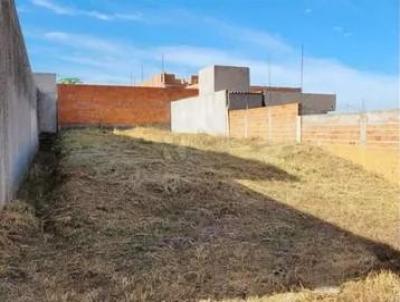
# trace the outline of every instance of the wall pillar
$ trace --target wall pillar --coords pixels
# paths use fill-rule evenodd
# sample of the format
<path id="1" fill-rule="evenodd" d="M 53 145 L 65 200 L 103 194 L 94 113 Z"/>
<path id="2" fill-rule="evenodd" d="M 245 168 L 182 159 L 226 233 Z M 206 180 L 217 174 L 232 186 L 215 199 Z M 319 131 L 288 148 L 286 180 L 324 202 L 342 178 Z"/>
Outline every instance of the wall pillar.
<path id="1" fill-rule="evenodd" d="M 296 125 L 296 141 L 297 143 L 301 143 L 302 141 L 302 116 L 297 116 Z"/>
<path id="2" fill-rule="evenodd" d="M 366 145 L 367 143 L 367 128 L 368 118 L 365 113 L 361 113 L 360 116 L 359 120 L 360 122 L 360 142 L 358 142 L 362 145 Z"/>

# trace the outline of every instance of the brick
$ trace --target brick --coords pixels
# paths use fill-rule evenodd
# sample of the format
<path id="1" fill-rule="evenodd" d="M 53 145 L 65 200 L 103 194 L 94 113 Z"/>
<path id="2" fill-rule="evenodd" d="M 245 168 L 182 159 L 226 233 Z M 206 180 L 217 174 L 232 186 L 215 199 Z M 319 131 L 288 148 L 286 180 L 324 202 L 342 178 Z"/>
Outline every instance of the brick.
<path id="1" fill-rule="evenodd" d="M 61 127 L 74 126 L 85 126 L 94 125 L 117 126 L 152 125 L 156 124 L 170 126 L 170 103 L 179 99 L 198 95 L 198 90 L 172 87 L 168 88 L 119 86 L 87 85 L 66 85 L 58 85 L 59 106 L 58 113 L 59 123 Z"/>

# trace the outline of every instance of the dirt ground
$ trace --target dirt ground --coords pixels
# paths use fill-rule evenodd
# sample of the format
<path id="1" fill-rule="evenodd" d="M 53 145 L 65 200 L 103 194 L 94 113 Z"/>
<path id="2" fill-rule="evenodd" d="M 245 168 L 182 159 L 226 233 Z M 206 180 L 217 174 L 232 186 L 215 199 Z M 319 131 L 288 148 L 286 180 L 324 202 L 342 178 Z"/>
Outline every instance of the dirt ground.
<path id="1" fill-rule="evenodd" d="M 43 147 L 17 200 L 0 212 L 0 301 L 316 301 L 397 301 L 400 291 L 399 187 L 348 162 L 330 155 L 315 147 L 298 145 L 271 146 L 258 141 L 221 139 L 202 135 L 174 135 L 162 130 L 139 128 L 131 131 L 85 130 L 70 130 L 63 132 L 51 148 Z"/>

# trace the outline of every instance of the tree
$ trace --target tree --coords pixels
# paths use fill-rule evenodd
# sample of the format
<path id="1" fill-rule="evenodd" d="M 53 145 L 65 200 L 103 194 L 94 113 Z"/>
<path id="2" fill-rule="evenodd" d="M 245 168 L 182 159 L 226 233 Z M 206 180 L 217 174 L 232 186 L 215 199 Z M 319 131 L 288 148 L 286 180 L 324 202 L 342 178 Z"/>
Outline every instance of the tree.
<path id="1" fill-rule="evenodd" d="M 59 83 L 62 84 L 81 84 L 82 82 L 79 78 L 75 77 L 70 77 L 72 78 L 63 78 L 59 80 Z"/>

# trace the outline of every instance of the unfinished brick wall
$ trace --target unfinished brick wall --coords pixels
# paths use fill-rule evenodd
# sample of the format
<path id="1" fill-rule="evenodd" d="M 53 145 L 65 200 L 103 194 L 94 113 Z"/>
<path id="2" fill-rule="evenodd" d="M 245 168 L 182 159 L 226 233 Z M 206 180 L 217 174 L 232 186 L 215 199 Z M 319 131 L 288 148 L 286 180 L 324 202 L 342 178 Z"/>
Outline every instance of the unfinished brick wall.
<path id="1" fill-rule="evenodd" d="M 366 140 L 366 144 L 372 147 L 376 147 L 378 146 L 382 148 L 399 149 L 400 147 L 400 110 L 394 110 L 392 111 L 365 113 L 364 118 L 366 125 L 365 133 Z"/>
<path id="2" fill-rule="evenodd" d="M 367 145 L 370 147 L 374 147 L 395 149 L 399 148 L 400 136 L 400 113 L 397 109 L 392 111 L 374 112 L 359 114 L 325 115 L 303 116 L 301 119 L 301 138 L 302 142 L 311 143 L 316 143 L 322 145 L 331 144 Z"/>
<path id="3" fill-rule="evenodd" d="M 296 142 L 297 126 L 297 119 L 299 112 L 299 107 L 298 103 L 281 105 L 239 110 L 229 110 L 229 131 L 231 137 L 242 138 L 251 138 L 256 137 L 264 139 L 270 142 L 278 143 L 280 142 L 285 143 Z"/>
<path id="4" fill-rule="evenodd" d="M 198 89 L 172 88 L 138 87 L 120 86 L 86 85 L 71 85 L 59 84 L 58 89 L 59 104 L 58 113 L 59 123 L 60 127 L 99 125 L 110 126 L 156 125 L 170 126 L 170 103 L 175 100 L 198 95 Z"/>
<path id="5" fill-rule="evenodd" d="M 400 183 L 399 177 L 400 169 L 400 110 L 354 114 L 329 115 L 325 114 L 317 115 L 298 116 L 298 107 L 296 103 L 287 105 L 255 108 L 246 110 L 229 110 L 229 116 L 230 136 L 238 138 L 257 137 L 269 142 L 288 143 L 299 142 L 318 145 L 333 154 L 361 165 L 366 169 L 381 175 L 390 181 Z"/>
<path id="6" fill-rule="evenodd" d="M 256 108 L 239 110 L 229 110 L 229 133 L 231 137 L 240 138 L 247 138 L 256 137 L 260 138 L 267 139 L 267 129 L 268 111 L 267 107 Z"/>
<path id="7" fill-rule="evenodd" d="M 305 116 L 301 117 L 301 124 L 302 142 L 316 144 L 336 155 L 361 165 L 366 169 L 381 175 L 390 181 L 400 183 L 399 175 L 400 171 L 400 110 L 392 110 L 394 111 L 376 112 L 357 114 L 331 116 L 327 115 Z"/>
<path id="8" fill-rule="evenodd" d="M 360 115 L 312 115 L 310 116 L 303 116 L 301 120 L 301 141 L 307 143 L 330 144 L 357 144 L 360 139 Z"/>

